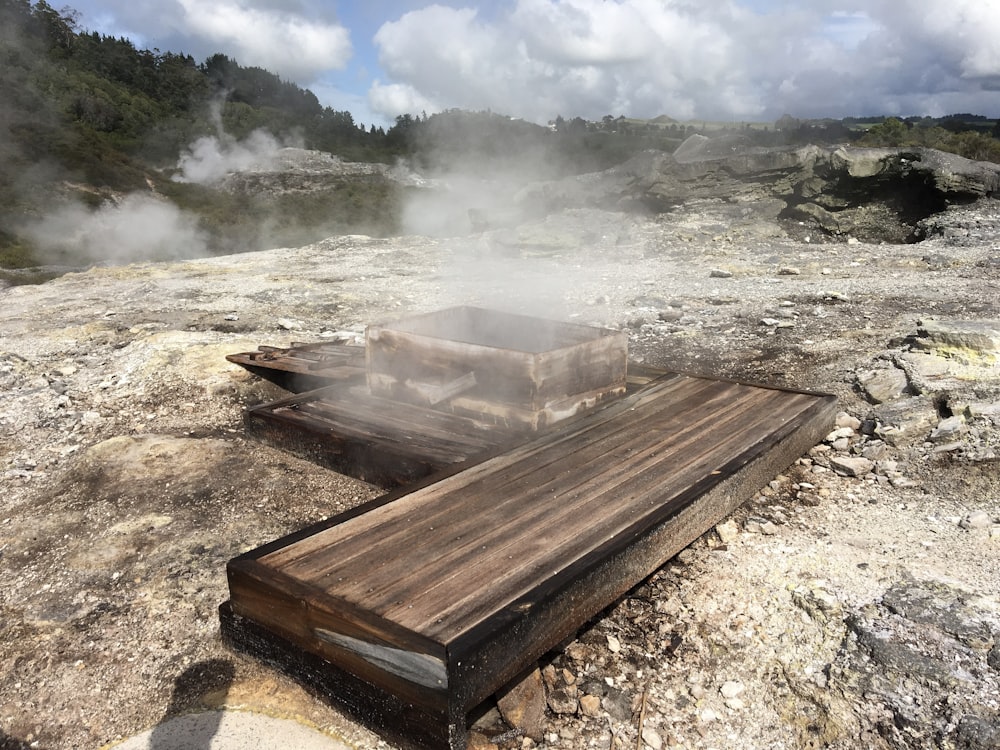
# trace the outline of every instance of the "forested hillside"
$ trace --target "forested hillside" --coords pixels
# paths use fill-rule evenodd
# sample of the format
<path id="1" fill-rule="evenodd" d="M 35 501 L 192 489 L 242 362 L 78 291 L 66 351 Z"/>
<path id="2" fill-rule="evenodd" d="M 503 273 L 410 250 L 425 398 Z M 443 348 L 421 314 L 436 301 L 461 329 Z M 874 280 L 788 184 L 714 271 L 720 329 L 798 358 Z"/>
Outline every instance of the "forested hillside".
<path id="1" fill-rule="evenodd" d="M 182 152 L 198 138 L 222 133 L 237 141 L 260 129 L 297 144 L 332 152 L 348 160 L 392 161 L 399 154 L 398 143 L 377 128 L 364 129 L 349 113 L 322 106 L 313 94 L 261 68 L 245 67 L 219 53 L 198 64 L 189 54 L 138 49 L 129 39 L 111 37 L 79 29 L 73 10 L 56 11 L 44 1 L 0 0 L 0 221 L 0 267 L 28 266 L 36 261 L 31 243 L 18 228 L 52 209 L 55 201 L 73 199 L 95 208 L 113 194 L 153 188 L 180 203 L 203 212 L 207 231 L 222 232 L 245 212 L 224 196 L 169 180 Z M 386 199 L 385 190 L 374 190 L 373 200 Z"/>

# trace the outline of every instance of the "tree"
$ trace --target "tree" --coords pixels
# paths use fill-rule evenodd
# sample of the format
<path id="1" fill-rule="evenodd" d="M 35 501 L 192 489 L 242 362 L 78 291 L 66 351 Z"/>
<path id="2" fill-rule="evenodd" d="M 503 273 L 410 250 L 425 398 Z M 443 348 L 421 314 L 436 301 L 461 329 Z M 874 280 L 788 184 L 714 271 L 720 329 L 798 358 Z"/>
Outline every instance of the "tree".
<path id="1" fill-rule="evenodd" d="M 869 145 L 897 147 L 904 144 L 908 136 L 908 127 L 903 121 L 895 117 L 890 117 L 883 122 L 872 126 L 862 141 Z"/>

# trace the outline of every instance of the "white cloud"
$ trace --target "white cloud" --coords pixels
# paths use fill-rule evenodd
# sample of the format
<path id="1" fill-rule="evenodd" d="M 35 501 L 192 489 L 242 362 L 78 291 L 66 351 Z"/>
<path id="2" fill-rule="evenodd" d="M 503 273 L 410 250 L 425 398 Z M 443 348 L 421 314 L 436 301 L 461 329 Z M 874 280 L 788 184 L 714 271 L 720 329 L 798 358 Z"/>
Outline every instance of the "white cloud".
<path id="1" fill-rule="evenodd" d="M 314 2 L 299 0 L 211 0 L 84 0 L 82 26 L 115 36 L 127 36 L 141 46 L 148 44 L 166 50 L 190 54 L 199 60 L 218 52 L 234 57 L 241 65 L 263 67 L 286 79 L 307 85 L 325 71 L 343 69 L 351 58 L 353 50 L 349 30 Z"/>
<path id="2" fill-rule="evenodd" d="M 605 114 L 670 115 L 681 118 L 770 119 L 788 111 L 802 116 L 869 114 L 896 108 L 901 114 L 922 113 L 929 108 L 997 112 L 1000 100 L 989 88 L 1000 82 L 1000 6 L 973 0 L 820 0 L 806 4 L 786 0 L 765 3 L 734 0 L 517 0 L 487 18 L 473 9 L 430 6 L 385 23 L 374 38 L 388 81 L 374 84 L 369 97 L 372 109 L 390 117 L 400 113 L 445 108 L 491 109 L 542 122 L 558 114 L 596 118 Z"/>
<path id="3" fill-rule="evenodd" d="M 259 8 L 238 0 L 217 0 L 207 3 L 196 0 L 178 0 L 183 14 L 178 23 L 186 31 L 231 52 L 241 64 L 262 67 L 294 80 L 309 80 L 322 70 L 344 68 L 351 55 L 352 49 L 348 30 L 340 24 L 314 21 L 303 16 L 272 8 Z"/>
<path id="4" fill-rule="evenodd" d="M 425 111 L 429 112 L 440 111 L 442 107 L 423 95 L 413 86 L 406 84 L 386 84 L 376 81 L 370 88 L 368 98 L 368 104 L 372 112 L 391 119 L 395 115 L 407 113 L 414 114 L 420 114 Z"/>

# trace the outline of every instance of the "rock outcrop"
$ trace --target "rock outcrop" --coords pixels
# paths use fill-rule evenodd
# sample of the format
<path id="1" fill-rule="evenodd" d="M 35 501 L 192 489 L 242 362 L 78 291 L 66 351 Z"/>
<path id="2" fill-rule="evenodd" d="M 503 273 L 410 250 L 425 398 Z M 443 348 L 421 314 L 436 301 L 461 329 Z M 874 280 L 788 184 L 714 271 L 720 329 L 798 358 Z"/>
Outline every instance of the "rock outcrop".
<path id="1" fill-rule="evenodd" d="M 926 230 L 919 222 L 955 203 L 967 203 L 1000 191 L 1000 165 L 973 161 L 931 149 L 830 147 L 752 148 L 739 138 L 710 139 L 696 134 L 687 139 L 674 154 L 649 150 L 606 172 L 532 185 L 518 196 L 519 203 L 548 211 L 568 207 L 620 208 L 640 206 L 658 212 L 707 198 L 721 198 L 765 219 L 787 219 L 789 233 L 801 240 L 811 232 L 830 237 L 852 237 L 864 241 L 901 243 L 923 239 Z"/>

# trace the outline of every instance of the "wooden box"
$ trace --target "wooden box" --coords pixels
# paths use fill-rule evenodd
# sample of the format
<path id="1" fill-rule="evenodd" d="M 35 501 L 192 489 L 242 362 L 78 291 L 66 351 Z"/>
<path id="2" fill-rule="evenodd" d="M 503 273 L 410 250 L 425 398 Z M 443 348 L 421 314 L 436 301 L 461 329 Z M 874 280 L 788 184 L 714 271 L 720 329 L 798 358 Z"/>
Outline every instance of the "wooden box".
<path id="1" fill-rule="evenodd" d="M 366 376 L 372 395 L 432 408 L 462 413 L 509 427 L 536 430 L 626 393 L 627 337 L 623 332 L 473 307 L 461 306 L 366 328 Z"/>

